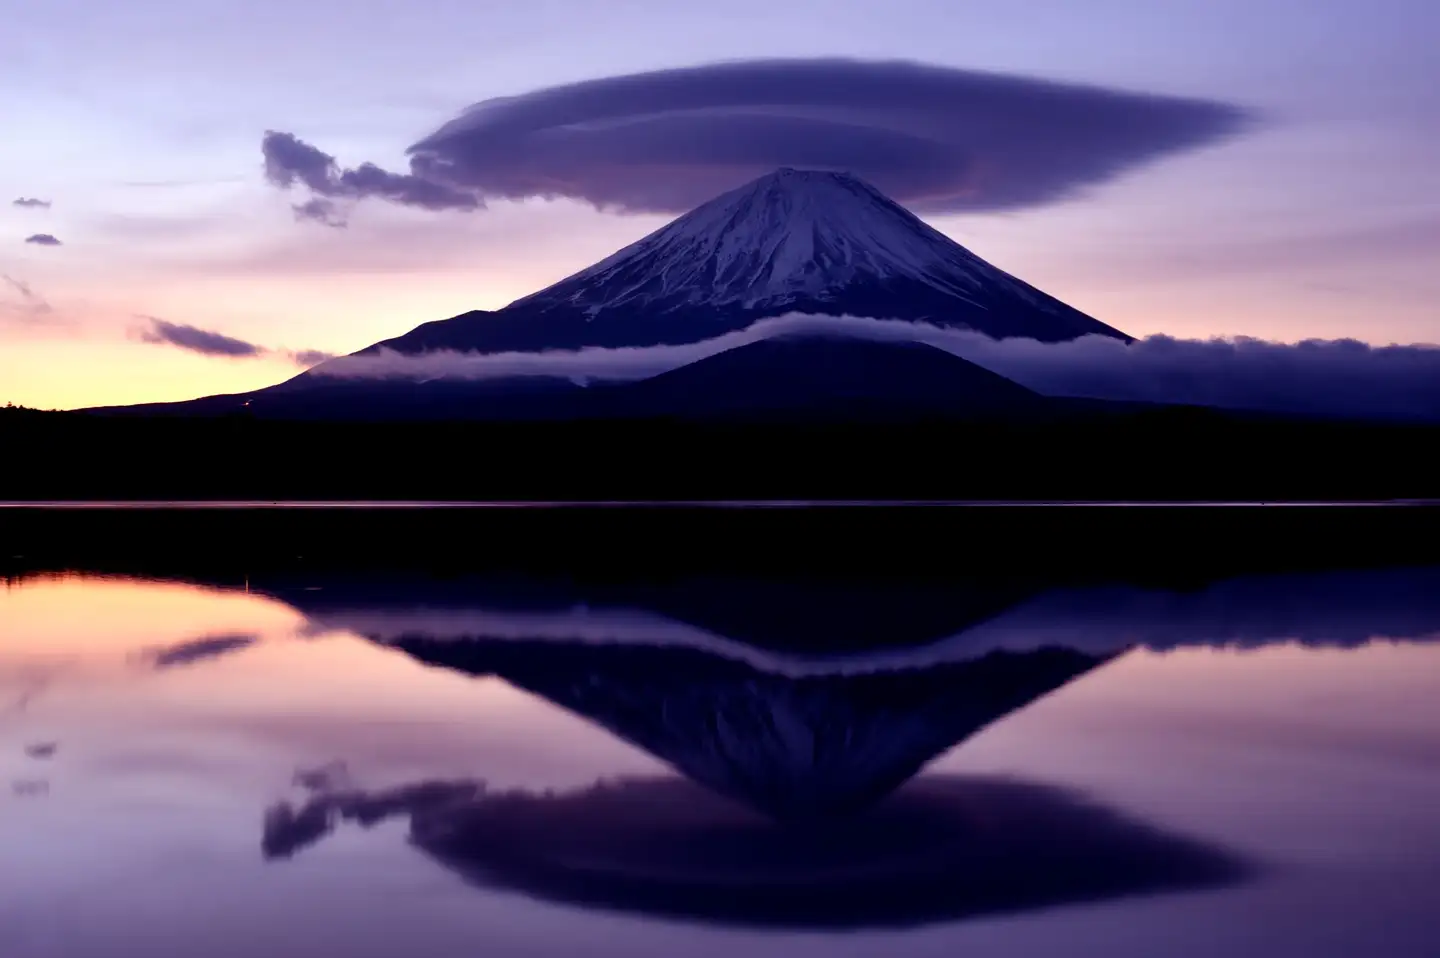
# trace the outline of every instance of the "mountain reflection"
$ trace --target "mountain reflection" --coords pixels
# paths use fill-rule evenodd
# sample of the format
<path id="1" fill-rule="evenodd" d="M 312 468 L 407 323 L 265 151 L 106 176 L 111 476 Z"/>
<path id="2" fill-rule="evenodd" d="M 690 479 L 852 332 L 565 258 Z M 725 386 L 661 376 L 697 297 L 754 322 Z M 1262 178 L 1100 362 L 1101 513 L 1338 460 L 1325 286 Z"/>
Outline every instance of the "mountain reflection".
<path id="1" fill-rule="evenodd" d="M 989 725 L 1094 673 L 1135 647 L 1307 645 L 1347 647 L 1377 640 L 1424 641 L 1440 634 L 1440 569 L 1341 571 L 1222 579 L 1171 589 L 1129 582 L 923 581 L 896 582 L 657 577 L 647 581 L 370 573 L 297 567 L 290 578 L 257 574 L 247 585 L 273 627 L 197 615 L 163 641 L 147 635 L 141 659 L 145 681 L 186 682 L 223 668 L 246 648 L 289 642 L 295 656 L 324 651 L 308 643 L 334 631 L 347 637 L 327 646 L 398 678 L 419 675 L 404 659 L 458 676 L 497 680 L 573 715 L 661 760 L 675 775 L 605 781 L 566 791 L 500 790 L 494 781 L 536 781 L 503 765 L 485 767 L 493 782 L 410 771 L 387 777 L 393 788 L 365 788 L 330 770 L 299 775 L 300 800 L 275 804 L 266 814 L 261 848 L 268 861 L 286 860 L 343 827 L 403 819 L 415 850 L 477 885 L 592 908 L 701 921 L 806 928 L 910 925 L 1126 896 L 1231 886 L 1255 874 L 1256 866 L 1226 850 L 1148 825 L 1078 794 L 1031 781 L 937 775 L 930 763 Z M 349 758 L 372 761 L 378 751 L 367 727 L 340 739 Z M 413 732 L 388 739 L 398 755 L 423 750 Z M 568 780 L 588 782 L 611 766 L 601 757 Z M 446 682 L 446 693 L 464 709 L 468 683 Z M 38 778 L 26 778 L 15 794 L 40 795 Z M 196 609 L 225 595 L 196 589 Z M 472 683 L 477 697 L 494 690 L 494 681 Z"/>
<path id="2" fill-rule="evenodd" d="M 343 820 L 369 826 L 396 815 L 409 816 L 411 841 L 418 849 L 480 887 L 520 892 L 543 900 L 664 917 L 730 924 L 820 928 L 910 925 L 1141 894 L 1223 887 L 1243 881 L 1253 869 L 1225 851 L 1158 831 L 1055 788 L 1004 779 L 926 776 L 899 789 L 888 800 L 851 817 L 778 822 L 681 779 L 642 779 L 605 783 L 567 793 L 491 792 L 476 782 L 431 782 L 384 791 L 320 790 L 298 808 L 281 802 L 267 813 L 263 846 L 267 859 L 284 858 L 321 839 Z"/>
<path id="3" fill-rule="evenodd" d="M 477 884 L 571 904 L 703 921 L 819 928 L 914 924 L 1132 895 L 1226 886 L 1244 880 L 1254 868 L 1224 850 L 1166 833 L 1064 791 L 1024 781 L 920 774 L 928 763 L 979 730 L 1140 646 L 1308 644 L 1355 645 L 1380 637 L 1413 639 L 1440 634 L 1440 569 L 1407 569 L 1222 580 L 1181 591 L 1119 583 L 1079 587 L 982 589 L 966 583 L 874 587 L 715 580 L 599 587 L 567 581 L 313 579 L 302 588 L 274 582 L 262 590 L 295 606 L 315 632 L 351 631 L 427 665 L 474 677 L 495 677 L 557 705 L 664 760 L 679 777 L 631 779 L 560 793 L 492 790 L 480 781 L 430 781 L 370 792 L 321 774 L 301 777 L 309 798 L 269 809 L 262 843 L 267 859 L 285 859 L 351 821 L 366 826 L 396 816 L 408 817 L 411 841 L 420 851 Z"/>
<path id="4" fill-rule="evenodd" d="M 751 580 L 697 580 L 681 584 L 588 586 L 562 581 L 520 583 L 473 579 L 360 582 L 344 579 L 298 589 L 275 583 L 268 591 L 294 605 L 317 630 L 344 628 L 433 666 L 472 676 L 493 676 L 550 701 L 656 756 L 691 780 L 778 820 L 805 820 L 867 808 L 919 772 L 928 762 L 996 720 L 1054 691 L 1139 644 L 1161 649 L 1189 645 L 1273 643 L 1356 644 L 1378 637 L 1440 634 L 1440 568 L 1322 573 L 1225 580 L 1182 592 L 1116 584 L 1066 588 L 984 590 L 964 582 L 906 586 L 850 584 L 845 588 Z"/>
<path id="5" fill-rule="evenodd" d="M 1070 650 L 1050 649 L 1027 653 L 994 652 L 973 661 L 867 673 L 789 677 L 690 649 L 538 643 L 457 643 L 408 639 L 394 644 L 421 661 L 473 675 L 493 675 L 574 712 L 660 758 L 696 782 L 778 819 L 800 819 L 855 810 L 874 802 L 916 774 L 925 763 L 1000 716 L 1033 701 L 1099 664 L 1103 659 Z"/>

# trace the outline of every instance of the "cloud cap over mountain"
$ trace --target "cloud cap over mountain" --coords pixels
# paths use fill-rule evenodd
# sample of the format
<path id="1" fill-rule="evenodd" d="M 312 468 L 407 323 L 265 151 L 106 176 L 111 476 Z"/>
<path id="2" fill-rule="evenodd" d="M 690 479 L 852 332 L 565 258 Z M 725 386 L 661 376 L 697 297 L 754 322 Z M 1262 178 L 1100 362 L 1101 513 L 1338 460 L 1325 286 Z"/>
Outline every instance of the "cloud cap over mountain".
<path id="1" fill-rule="evenodd" d="M 476 209 L 488 199 L 563 197 L 628 212 L 679 213 L 780 166 L 852 171 L 918 212 L 1015 210 L 1061 200 L 1167 154 L 1201 146 L 1243 130 L 1251 117 L 1233 105 L 911 63 L 822 59 L 739 61 L 598 79 L 482 101 L 409 148 L 411 171 L 392 174 L 368 163 L 349 170 L 290 134 L 270 132 L 264 142 L 267 176 L 277 187 L 306 186 L 317 196 L 356 199 L 368 196 L 431 209 Z"/>

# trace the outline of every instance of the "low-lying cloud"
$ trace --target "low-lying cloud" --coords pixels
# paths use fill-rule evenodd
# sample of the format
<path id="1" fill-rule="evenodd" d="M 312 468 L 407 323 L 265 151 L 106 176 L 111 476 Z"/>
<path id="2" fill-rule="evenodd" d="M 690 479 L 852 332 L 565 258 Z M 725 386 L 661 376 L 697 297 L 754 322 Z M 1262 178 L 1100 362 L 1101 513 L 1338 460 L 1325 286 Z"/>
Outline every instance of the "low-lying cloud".
<path id="1" fill-rule="evenodd" d="M 487 199 L 568 198 L 629 212 L 679 213 L 780 166 L 850 171 L 919 212 L 1007 211 L 1059 201 L 1159 157 L 1211 143 L 1244 129 L 1250 116 L 1234 105 L 905 62 L 870 62 L 839 59 L 778 59 L 722 63 L 596 79 L 479 102 L 409 148 L 410 171 L 395 174 L 370 163 L 343 169 L 333 157 L 287 133 L 268 131 L 262 144 L 267 178 L 281 188 L 306 187 L 319 199 L 373 198 L 429 209 L 479 209 Z M 333 221 L 335 210 L 322 205 L 311 218 Z"/>
<path id="2" fill-rule="evenodd" d="M 1015 338 L 996 340 L 977 333 L 903 321 L 867 318 L 791 315 L 759 321 L 748 328 L 692 344 L 631 348 L 499 353 L 436 352 L 407 355 L 388 350 L 342 357 L 315 369 L 315 374 L 343 378 L 375 378 L 487 380 L 521 376 L 565 378 L 579 382 L 618 382 L 646 378 L 740 346 L 781 335 L 839 335 L 887 341 L 915 341 L 931 344 L 1047 395 L 1152 402 L 1191 404 L 1305 414 L 1440 420 L 1440 346 L 1425 344 L 1374 346 L 1353 340 L 1312 340 L 1291 344 L 1249 338 L 1188 340 L 1156 335 L 1128 344 L 1109 337 L 1088 336 L 1062 344 Z"/>
<path id="3" fill-rule="evenodd" d="M 298 366 L 311 367 L 324 363 L 336 358 L 335 354 L 319 350 L 299 350 L 286 352 Z"/>
<path id="4" fill-rule="evenodd" d="M 21 197 L 12 201 L 12 206 L 20 208 L 47 209 L 52 205 L 51 201 L 32 197 Z"/>
<path id="5" fill-rule="evenodd" d="M 314 366 L 334 358 L 333 354 L 318 350 L 277 350 L 214 331 L 202 329 L 191 325 L 170 322 L 154 316 L 142 316 L 145 325 L 132 331 L 133 338 L 145 343 L 170 346 L 205 356 L 238 359 L 261 358 L 280 355 L 303 367 Z"/>
<path id="6" fill-rule="evenodd" d="M 36 233 L 25 238 L 24 242 L 28 244 L 56 247 L 63 245 L 61 240 L 51 234 L 45 233 Z"/>

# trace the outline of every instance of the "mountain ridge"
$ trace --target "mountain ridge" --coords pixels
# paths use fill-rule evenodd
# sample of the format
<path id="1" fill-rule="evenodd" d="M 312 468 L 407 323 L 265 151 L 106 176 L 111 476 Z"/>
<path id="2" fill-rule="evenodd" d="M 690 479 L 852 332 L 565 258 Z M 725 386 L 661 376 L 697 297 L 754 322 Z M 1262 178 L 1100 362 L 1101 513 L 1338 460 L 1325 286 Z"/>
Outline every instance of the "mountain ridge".
<path id="1" fill-rule="evenodd" d="M 470 356 L 588 350 L 640 350 L 660 346 L 695 346 L 785 315 L 860 316 L 1055 343 L 1089 335 L 1132 339 L 994 267 L 852 174 L 784 168 L 723 194 L 585 269 L 495 311 L 475 310 L 432 322 L 256 391 L 173 403 L 89 410 L 114 415 L 225 415 L 321 419 L 576 419 L 787 414 L 845 419 L 868 416 L 1027 416 L 1056 414 L 1064 406 L 946 351 L 916 342 L 887 342 L 837 331 L 771 346 L 765 339 L 694 359 L 657 374 L 589 388 L 580 370 L 468 377 L 468 369 L 407 360 L 440 352 Z"/>

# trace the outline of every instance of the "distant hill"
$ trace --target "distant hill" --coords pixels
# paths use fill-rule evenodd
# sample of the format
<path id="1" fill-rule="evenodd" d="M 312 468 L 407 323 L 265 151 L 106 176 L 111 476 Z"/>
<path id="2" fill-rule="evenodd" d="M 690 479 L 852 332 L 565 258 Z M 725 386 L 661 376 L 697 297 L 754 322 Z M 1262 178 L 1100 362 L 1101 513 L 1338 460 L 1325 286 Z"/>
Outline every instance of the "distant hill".
<path id="1" fill-rule="evenodd" d="M 917 415 L 1002 416 L 1040 410 L 1055 402 L 964 359 L 924 343 L 871 341 L 836 337 L 794 336 L 765 340 L 732 349 L 651 378 L 622 386 L 595 388 L 595 408 L 611 415 L 665 414 L 691 416 L 805 414 L 837 417 L 872 415 Z"/>

